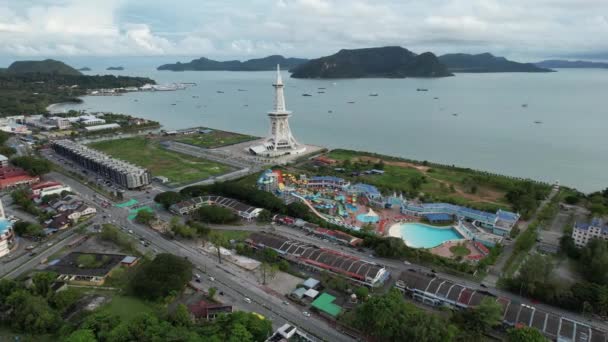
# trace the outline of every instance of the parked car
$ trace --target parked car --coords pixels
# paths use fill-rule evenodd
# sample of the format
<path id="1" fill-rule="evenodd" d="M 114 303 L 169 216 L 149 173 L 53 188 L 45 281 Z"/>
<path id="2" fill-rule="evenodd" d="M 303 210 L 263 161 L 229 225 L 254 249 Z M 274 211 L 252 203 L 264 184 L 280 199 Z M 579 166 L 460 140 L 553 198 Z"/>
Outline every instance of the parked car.
<path id="1" fill-rule="evenodd" d="M 309 312 L 305 311 L 304 310 L 303 315 L 306 317 L 311 317 L 311 314 Z"/>
<path id="2" fill-rule="evenodd" d="M 245 297 L 244 300 L 246 303 L 252 303 L 251 299 L 247 297 Z"/>

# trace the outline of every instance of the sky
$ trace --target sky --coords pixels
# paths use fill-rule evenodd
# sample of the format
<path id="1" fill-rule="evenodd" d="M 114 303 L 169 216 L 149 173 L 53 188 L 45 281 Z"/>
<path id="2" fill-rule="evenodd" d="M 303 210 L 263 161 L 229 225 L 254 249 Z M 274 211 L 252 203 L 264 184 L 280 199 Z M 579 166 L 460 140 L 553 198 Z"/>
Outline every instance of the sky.
<path id="1" fill-rule="evenodd" d="M 341 49 L 393 45 L 400 45 L 418 53 L 431 51 L 437 54 L 456 52 L 476 53 L 487 52 L 525 61 L 557 57 L 567 58 L 608 59 L 608 0 L 172 0 L 0 0 L 0 56 L 6 58 L 66 56 L 161 56 L 165 57 L 202 56 L 219 59 L 246 59 L 274 54 L 311 58 L 332 54 Z"/>

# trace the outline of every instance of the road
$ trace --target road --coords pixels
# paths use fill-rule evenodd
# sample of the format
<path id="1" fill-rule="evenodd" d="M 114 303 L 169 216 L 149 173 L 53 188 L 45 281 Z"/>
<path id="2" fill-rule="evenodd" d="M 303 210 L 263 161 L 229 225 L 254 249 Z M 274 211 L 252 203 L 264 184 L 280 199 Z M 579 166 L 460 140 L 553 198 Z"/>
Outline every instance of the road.
<path id="1" fill-rule="evenodd" d="M 225 263 L 218 265 L 216 257 L 207 255 L 200 249 L 175 240 L 169 240 L 158 233 L 146 227 L 131 222 L 128 218 L 128 210 L 112 206 L 107 208 L 99 208 L 99 217 L 107 216 L 105 221 L 133 231 L 134 235 L 150 242 L 152 251 L 159 252 L 165 252 L 188 258 L 202 274 L 206 271 L 207 276 L 215 279 L 214 284 L 228 296 L 236 299 L 235 306 L 259 313 L 273 320 L 273 324 L 278 327 L 284 323 L 289 323 L 312 335 L 328 341 L 353 341 L 353 339 L 335 330 L 324 321 L 314 317 L 305 317 L 296 305 L 283 305 L 284 299 L 268 293 L 263 290 L 260 285 L 243 276 L 242 270 L 233 265 Z M 95 201 L 98 195 L 91 189 L 81 184 L 77 181 L 61 174 L 51 173 L 50 176 L 70 186 L 75 192 L 80 194 L 83 198 Z M 139 196 L 142 201 L 150 201 L 150 195 L 145 194 Z M 250 298 L 252 303 L 245 302 L 243 298 Z"/>

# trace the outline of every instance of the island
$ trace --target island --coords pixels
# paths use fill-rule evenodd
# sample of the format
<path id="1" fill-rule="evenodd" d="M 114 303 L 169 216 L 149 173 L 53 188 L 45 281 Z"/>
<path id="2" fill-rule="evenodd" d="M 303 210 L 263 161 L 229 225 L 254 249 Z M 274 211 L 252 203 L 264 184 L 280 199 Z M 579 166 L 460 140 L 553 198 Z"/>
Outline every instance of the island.
<path id="1" fill-rule="evenodd" d="M 82 75 L 82 73 L 70 66 L 60 61 L 49 59 L 39 61 L 15 61 L 6 69 L 6 73 L 13 74 L 38 73 L 43 74 L 70 75 Z"/>
<path id="2" fill-rule="evenodd" d="M 503 57 L 495 56 L 489 53 L 476 54 L 454 53 L 439 56 L 439 60 L 448 67 L 449 72 L 485 73 L 502 72 L 552 72 L 553 70 L 542 68 L 531 63 L 522 63 L 511 61 Z"/>
<path id="3" fill-rule="evenodd" d="M 30 113 L 48 113 L 47 107 L 51 104 L 65 102 L 83 102 L 79 97 L 87 94 L 91 91 L 99 89 L 109 89 L 135 87 L 141 87 L 146 84 L 155 84 L 155 81 L 149 78 L 108 75 L 84 75 L 74 68 L 60 61 L 48 59 L 40 61 L 17 61 L 12 64 L 0 74 L 0 117 Z"/>
<path id="4" fill-rule="evenodd" d="M 116 66 L 118 67 L 109 67 L 105 70 L 112 71 L 121 71 L 125 69 L 125 68 L 121 66 Z"/>
<path id="5" fill-rule="evenodd" d="M 157 70 L 182 71 L 267 71 L 276 69 L 277 64 L 280 64 L 283 68 L 288 69 L 298 66 L 308 61 L 307 59 L 297 58 L 287 58 L 280 55 L 273 55 L 262 58 L 250 59 L 243 62 L 238 60 L 222 61 L 218 61 L 202 57 L 186 63 L 178 62 L 174 64 L 165 64 L 158 67 Z"/>
<path id="6" fill-rule="evenodd" d="M 535 66 L 546 68 L 608 68 L 608 63 L 604 62 L 595 62 L 578 60 L 574 61 L 564 60 L 544 60 L 533 64 L 537 65 Z"/>
<path id="7" fill-rule="evenodd" d="M 91 71 L 91 68 L 87 67 L 83 67 L 79 69 L 77 70 L 79 71 Z"/>
<path id="8" fill-rule="evenodd" d="M 292 78 L 319 78 L 324 79 L 347 78 L 394 78 L 417 77 L 444 77 L 452 75 L 433 53 L 429 52 L 417 54 L 399 46 L 380 47 L 357 49 L 344 49 L 332 55 L 311 60 L 290 70 Z"/>

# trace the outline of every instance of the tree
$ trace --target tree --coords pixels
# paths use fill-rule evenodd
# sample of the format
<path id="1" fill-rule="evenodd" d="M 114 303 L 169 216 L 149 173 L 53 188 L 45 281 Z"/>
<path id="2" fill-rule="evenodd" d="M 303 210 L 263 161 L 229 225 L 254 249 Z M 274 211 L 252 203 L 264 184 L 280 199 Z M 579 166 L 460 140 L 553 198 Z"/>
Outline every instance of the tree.
<path id="1" fill-rule="evenodd" d="M 508 330 L 507 335 L 507 342 L 544 342 L 548 341 L 541 332 L 534 328 L 530 327 L 523 327 L 521 328 L 513 328 Z"/>
<path id="2" fill-rule="evenodd" d="M 151 212 L 147 210 L 141 210 L 137 212 L 135 219 L 135 221 L 141 224 L 148 225 L 153 221 L 157 218 L 156 217 L 153 212 Z"/>
<path id="3" fill-rule="evenodd" d="M 169 191 L 158 194 L 154 197 L 154 201 L 161 204 L 165 209 L 169 209 L 170 206 L 184 200 L 184 196 L 177 192 L 172 191 Z"/>
<path id="4" fill-rule="evenodd" d="M 265 209 L 263 209 L 259 214 L 257 218 L 258 222 L 264 223 L 268 223 L 272 221 L 273 216 L 271 212 Z"/>
<path id="5" fill-rule="evenodd" d="M 484 298 L 478 306 L 456 313 L 453 319 L 461 328 L 473 336 L 480 336 L 487 332 L 502 322 L 502 306 L 495 300 L 491 298 Z"/>
<path id="6" fill-rule="evenodd" d="M 213 299 L 214 298 L 217 291 L 218 290 L 214 287 L 210 287 L 208 293 L 208 297 L 209 299 Z"/>
<path id="7" fill-rule="evenodd" d="M 218 232 L 214 232 L 209 235 L 209 241 L 215 246 L 218 258 L 218 263 L 222 264 L 221 263 L 221 247 L 227 246 L 228 242 L 225 236 L 222 234 Z"/>
<path id="8" fill-rule="evenodd" d="M 19 156 L 11 159 L 11 163 L 23 169 L 33 176 L 39 176 L 47 173 L 51 171 L 51 164 L 48 160 L 30 156 Z"/>
<path id="9" fill-rule="evenodd" d="M 246 327 L 239 323 L 235 323 L 232 327 L 230 331 L 230 334 L 227 341 L 230 342 L 251 342 L 253 341 L 253 337 L 251 333 L 246 329 Z"/>
<path id="10" fill-rule="evenodd" d="M 361 286 L 354 290 L 354 292 L 355 294 L 359 300 L 364 301 L 368 299 L 369 291 L 369 289 L 368 288 L 364 286 Z"/>
<path id="11" fill-rule="evenodd" d="M 540 284 L 546 284 L 550 282 L 553 266 L 550 258 L 539 254 L 533 254 L 528 256 L 528 257 L 524 263 L 520 268 L 518 278 L 529 293 L 534 293 L 536 288 Z"/>
<path id="12" fill-rule="evenodd" d="M 71 333 L 64 341 L 67 342 L 93 342 L 97 341 L 97 340 L 93 331 L 88 329 L 80 329 Z"/>
<path id="13" fill-rule="evenodd" d="M 193 217 L 200 221 L 208 223 L 225 224 L 234 222 L 238 220 L 237 216 L 229 209 L 217 206 L 212 205 L 210 206 L 204 206 L 200 208 L 194 212 Z"/>
<path id="14" fill-rule="evenodd" d="M 181 303 L 180 303 L 172 314 L 171 317 L 171 322 L 176 326 L 186 327 L 190 327 L 192 324 L 192 320 L 189 312 L 187 306 Z"/>
<path id="15" fill-rule="evenodd" d="M 260 265 L 260 275 L 262 278 L 262 284 L 265 285 L 267 284 L 267 280 L 271 280 L 275 278 L 278 271 L 278 266 L 264 262 L 263 261 Z"/>
<path id="16" fill-rule="evenodd" d="M 586 247 L 581 250 L 580 263 L 583 267 L 581 267 L 583 274 L 588 281 L 604 285 L 608 285 L 608 242 L 598 239 L 593 239 L 588 243 Z"/>
<path id="17" fill-rule="evenodd" d="M 61 320 L 58 314 L 50 308 L 46 300 L 42 297 L 33 295 L 24 290 L 17 290 L 8 297 L 6 303 L 12 311 L 10 323 L 12 328 L 21 331 L 26 331 L 29 333 L 48 333 L 56 331 L 61 326 Z"/>
<path id="18" fill-rule="evenodd" d="M 53 272 L 36 272 L 32 278 L 33 283 L 33 287 L 32 289 L 34 294 L 41 296 L 45 298 L 49 298 L 52 293 L 51 287 L 57 278 L 57 274 Z"/>
<path id="19" fill-rule="evenodd" d="M 67 289 L 53 294 L 53 295 L 50 301 L 51 305 L 57 310 L 61 313 L 63 313 L 68 309 L 75 303 L 77 302 L 81 295 L 80 292 L 73 288 L 69 288 Z"/>
<path id="20" fill-rule="evenodd" d="M 96 312 L 87 317 L 83 323 L 80 327 L 82 329 L 88 329 L 93 331 L 96 337 L 100 341 L 108 341 L 108 336 L 112 330 L 120 324 L 121 320 L 119 316 L 105 312 L 101 311 L 102 312 Z"/>
<path id="21" fill-rule="evenodd" d="M 192 274 L 192 264 L 186 259 L 170 254 L 163 253 L 157 255 L 155 259 L 141 265 L 136 271 L 129 285 L 132 294 L 141 298 L 153 300 L 163 298 L 173 293 L 181 290 L 191 278 Z"/>
<path id="22" fill-rule="evenodd" d="M 44 234 L 44 228 L 39 224 L 26 221 L 17 221 L 13 226 L 14 231 L 17 235 L 22 236 L 30 237 L 43 236 Z"/>
<path id="23" fill-rule="evenodd" d="M 268 247 L 264 247 L 261 252 L 261 256 L 262 260 L 268 263 L 274 263 L 278 261 L 279 257 L 278 252 L 277 252 L 273 249 Z"/>

